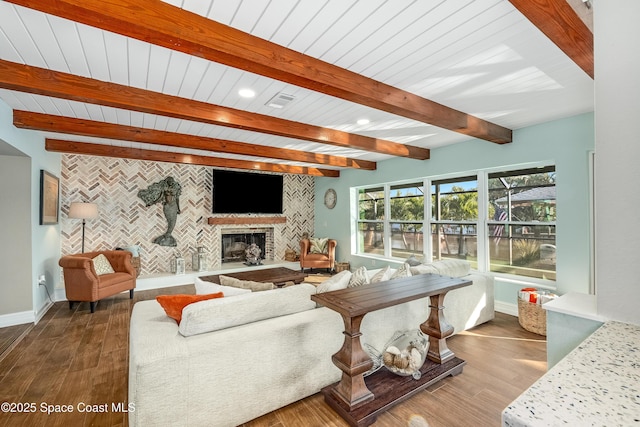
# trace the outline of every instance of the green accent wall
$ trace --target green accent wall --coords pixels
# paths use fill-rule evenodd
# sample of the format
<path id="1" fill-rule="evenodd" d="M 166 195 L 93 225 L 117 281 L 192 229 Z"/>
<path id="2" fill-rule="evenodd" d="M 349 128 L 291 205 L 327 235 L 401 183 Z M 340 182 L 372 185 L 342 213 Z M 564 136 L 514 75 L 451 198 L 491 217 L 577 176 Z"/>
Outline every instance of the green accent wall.
<path id="1" fill-rule="evenodd" d="M 386 262 L 351 254 L 353 212 L 350 208 L 350 192 L 352 187 L 410 179 L 445 175 L 503 167 L 515 167 L 534 162 L 552 162 L 556 165 L 557 219 L 557 271 L 556 292 L 560 294 L 571 292 L 589 293 L 591 277 L 590 259 L 591 231 L 590 208 L 590 154 L 594 149 L 594 113 L 587 113 L 515 130 L 512 143 L 501 145 L 474 139 L 431 150 L 431 159 L 423 161 L 400 158 L 395 158 L 378 162 L 376 171 L 343 170 L 339 178 L 315 178 L 315 235 L 319 237 L 327 236 L 338 239 L 337 255 L 338 261 L 350 261 L 352 269 L 363 264 L 369 269 L 384 266 Z M 497 303 L 501 302 L 515 307 L 517 290 L 524 286 L 520 283 L 496 280 L 495 294 Z M 329 188 L 334 188 L 338 196 L 336 207 L 331 210 L 323 205 L 324 192 Z"/>

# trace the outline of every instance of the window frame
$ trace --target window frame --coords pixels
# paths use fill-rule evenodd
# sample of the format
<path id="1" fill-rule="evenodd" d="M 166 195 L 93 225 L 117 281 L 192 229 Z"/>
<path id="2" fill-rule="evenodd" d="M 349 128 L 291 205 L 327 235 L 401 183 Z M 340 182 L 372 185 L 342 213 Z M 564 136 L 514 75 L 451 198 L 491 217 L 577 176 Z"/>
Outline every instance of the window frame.
<path id="1" fill-rule="evenodd" d="M 489 176 L 495 174 L 507 174 L 528 170 L 532 171 L 551 168 L 557 173 L 557 168 L 555 162 L 548 161 L 516 165 L 512 165 L 476 171 L 466 172 L 388 182 L 384 183 L 352 187 L 352 193 L 355 197 L 355 226 L 351 249 L 352 255 L 379 260 L 387 261 L 400 262 L 407 258 L 392 257 L 391 223 L 404 222 L 390 219 L 390 198 L 391 186 L 422 183 L 424 194 L 424 213 L 422 222 L 423 238 L 423 251 L 422 256 L 425 261 L 433 261 L 432 238 L 431 229 L 434 224 L 472 225 L 476 227 L 477 263 L 477 270 L 509 282 L 527 284 L 536 284 L 551 290 L 556 289 L 556 280 L 539 278 L 507 273 L 495 272 L 490 271 L 489 244 L 490 246 L 489 226 L 498 223 L 489 217 Z M 434 220 L 432 216 L 432 183 L 440 181 L 446 181 L 467 180 L 475 177 L 477 184 L 477 192 L 478 216 L 476 220 Z M 384 188 L 384 204 L 385 214 L 382 220 L 384 231 L 384 255 L 373 254 L 364 252 L 358 252 L 359 226 L 360 222 L 367 222 L 359 219 L 358 193 L 361 189 L 376 188 Z M 538 223 L 532 222 L 528 225 L 553 225 L 555 229 L 556 243 L 558 234 L 557 221 Z M 506 228 L 513 223 L 523 225 L 522 221 L 498 222 Z M 411 223 L 418 223 L 421 221 L 407 221 Z"/>

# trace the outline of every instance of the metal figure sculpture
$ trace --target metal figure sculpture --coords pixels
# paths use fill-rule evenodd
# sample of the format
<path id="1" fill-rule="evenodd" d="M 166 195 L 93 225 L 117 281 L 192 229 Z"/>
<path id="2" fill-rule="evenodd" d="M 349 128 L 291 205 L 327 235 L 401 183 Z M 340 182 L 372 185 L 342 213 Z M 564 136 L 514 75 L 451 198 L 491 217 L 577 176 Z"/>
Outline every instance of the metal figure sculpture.
<path id="1" fill-rule="evenodd" d="M 163 180 L 150 185 L 147 189 L 139 190 L 138 195 L 145 203 L 147 207 L 157 203 L 161 202 L 163 206 L 163 212 L 167 222 L 167 229 L 165 233 L 155 238 L 152 242 L 162 246 L 177 246 L 176 240 L 171 234 L 177 222 L 177 215 L 181 213 L 179 202 L 179 198 L 181 194 L 181 185 L 170 176 Z"/>

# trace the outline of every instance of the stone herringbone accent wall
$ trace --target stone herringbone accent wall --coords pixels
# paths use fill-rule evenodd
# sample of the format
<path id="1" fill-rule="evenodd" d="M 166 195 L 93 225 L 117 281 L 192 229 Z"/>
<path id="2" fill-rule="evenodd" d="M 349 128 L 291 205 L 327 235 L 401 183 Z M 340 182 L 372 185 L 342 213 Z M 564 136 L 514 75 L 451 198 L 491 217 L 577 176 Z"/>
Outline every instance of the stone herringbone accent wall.
<path id="1" fill-rule="evenodd" d="M 141 245 L 143 251 L 141 257 L 142 275 L 168 272 L 171 259 L 177 251 L 185 258 L 187 269 L 191 269 L 191 255 L 197 246 L 204 246 L 208 251 L 210 270 L 220 266 L 221 232 L 225 226 L 208 225 L 207 220 L 211 215 L 211 167 L 195 166 L 92 156 L 63 155 L 61 171 L 61 216 L 60 220 L 62 248 L 62 255 L 81 252 L 81 220 L 67 218 L 70 203 L 80 201 L 97 203 L 100 217 L 86 222 L 85 251 L 102 250 L 135 244 Z M 299 249 L 298 242 L 303 232 L 312 233 L 314 229 L 314 180 L 311 176 L 284 175 L 283 214 L 287 219 L 286 224 L 274 224 L 273 260 L 283 260 L 286 248 Z M 160 204 L 147 207 L 137 196 L 139 190 L 167 177 L 172 175 L 181 186 L 180 206 L 181 210 L 173 234 L 178 244 L 177 248 L 163 247 L 151 242 L 166 231 L 166 221 Z M 264 224 L 253 226 L 249 224 L 246 228 L 264 228 Z M 232 228 L 244 228 L 234 224 Z"/>

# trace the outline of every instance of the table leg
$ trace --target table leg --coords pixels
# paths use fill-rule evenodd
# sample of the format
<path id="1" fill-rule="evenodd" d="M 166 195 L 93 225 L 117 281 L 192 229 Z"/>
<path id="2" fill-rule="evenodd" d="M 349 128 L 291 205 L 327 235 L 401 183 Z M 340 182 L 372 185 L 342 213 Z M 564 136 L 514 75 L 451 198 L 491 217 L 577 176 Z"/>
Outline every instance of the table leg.
<path id="1" fill-rule="evenodd" d="M 332 392 L 334 396 L 344 403 L 351 409 L 360 404 L 373 400 L 374 396 L 365 384 L 363 374 L 373 367 L 373 362 L 363 348 L 360 341 L 361 332 L 360 327 L 364 315 L 352 317 L 343 316 L 343 320 L 345 327 L 344 333 L 345 336 L 342 348 L 332 356 L 332 361 L 342 372 L 342 376 L 340 382 L 333 388 Z"/>
<path id="2" fill-rule="evenodd" d="M 421 331 L 429 336 L 429 346 L 427 358 L 434 362 L 441 364 L 453 358 L 455 354 L 447 347 L 446 338 L 454 333 L 454 329 L 446 320 L 443 312 L 444 308 L 443 302 L 446 292 L 444 293 L 430 296 L 430 313 L 428 318 L 420 327 Z"/>

